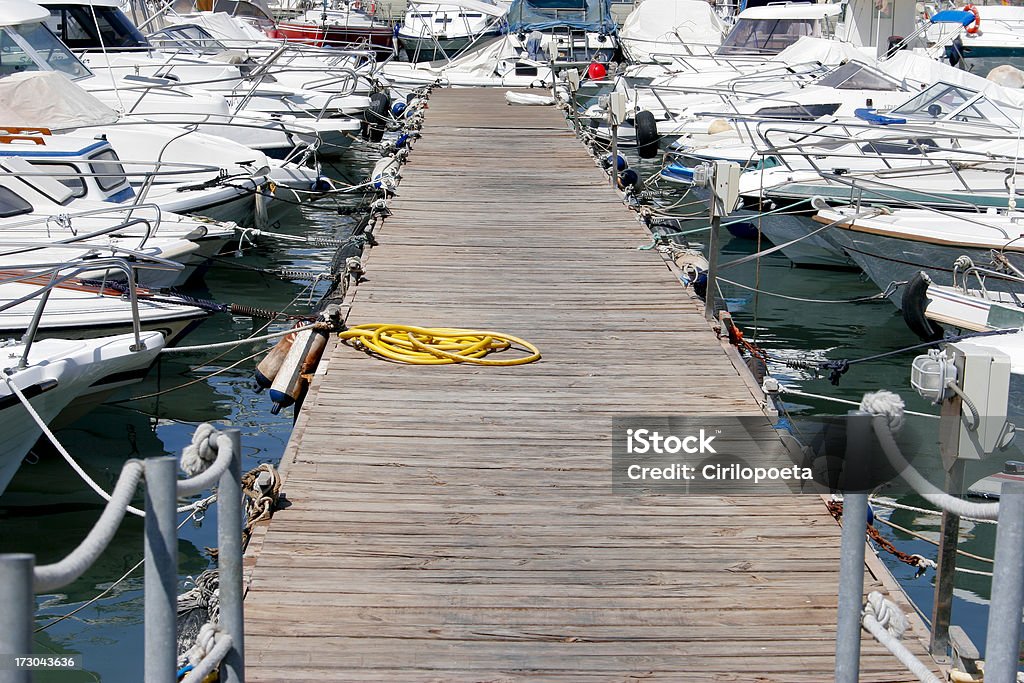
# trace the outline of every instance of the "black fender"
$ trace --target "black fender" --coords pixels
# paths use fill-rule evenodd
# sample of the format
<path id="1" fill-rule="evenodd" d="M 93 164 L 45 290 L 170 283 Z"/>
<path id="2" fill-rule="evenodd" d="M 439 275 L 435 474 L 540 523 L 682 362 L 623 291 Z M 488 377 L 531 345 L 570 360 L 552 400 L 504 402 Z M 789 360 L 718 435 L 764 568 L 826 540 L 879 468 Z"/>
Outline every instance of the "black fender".
<path id="1" fill-rule="evenodd" d="M 925 272 L 919 271 L 907 284 L 903 293 L 901 309 L 902 315 L 909 329 L 924 341 L 933 342 L 942 339 L 944 335 L 944 329 L 924 314 L 930 300 L 927 296 L 927 290 L 931 280 Z"/>
<path id="2" fill-rule="evenodd" d="M 365 110 L 364 115 L 363 133 L 365 138 L 372 142 L 380 142 L 386 129 L 390 108 L 390 99 L 386 93 L 380 92 L 370 94 L 370 106 Z"/>
<path id="3" fill-rule="evenodd" d="M 655 117 L 651 112 L 645 110 L 637 113 L 634 120 L 634 124 L 638 153 L 641 158 L 649 159 L 657 157 L 659 150 L 660 137 L 657 130 L 657 123 Z"/>

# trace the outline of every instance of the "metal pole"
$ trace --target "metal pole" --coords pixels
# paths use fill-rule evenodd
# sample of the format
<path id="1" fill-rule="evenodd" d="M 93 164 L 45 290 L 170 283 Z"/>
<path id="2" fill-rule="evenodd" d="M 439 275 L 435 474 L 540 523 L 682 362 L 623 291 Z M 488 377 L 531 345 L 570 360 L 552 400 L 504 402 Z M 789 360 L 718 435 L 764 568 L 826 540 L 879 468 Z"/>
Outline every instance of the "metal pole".
<path id="1" fill-rule="evenodd" d="M 2 554 L 0 558 L 0 656 L 6 655 L 23 656 L 32 654 L 32 638 L 34 614 L 34 602 L 33 579 L 35 556 L 30 554 Z M 4 661 L 0 667 L 0 683 L 31 683 L 31 670 L 27 668 L 14 668 L 14 661 Z"/>
<path id="2" fill-rule="evenodd" d="M 990 605 L 987 630 L 984 674 L 987 683 L 1012 683 L 1016 681 L 1021 638 L 1021 613 L 1024 606 L 1024 563 L 1020 562 L 1024 554 L 1024 482 L 1003 482 L 1001 490 Z"/>
<path id="3" fill-rule="evenodd" d="M 941 522 L 932 615 L 932 626 L 929 646 L 930 654 L 938 663 L 948 663 L 950 647 L 949 627 L 951 622 L 952 598 L 955 580 L 960 517 L 950 512 L 943 511 Z M 957 394 L 952 399 L 945 401 L 941 406 L 939 430 L 940 453 L 946 472 L 946 492 L 953 494 L 962 491 L 964 463 L 958 458 L 962 405 L 962 400 Z M 957 369 L 962 376 L 963 368 Z"/>
<path id="4" fill-rule="evenodd" d="M 229 429 L 224 432 L 231 440 L 233 455 L 230 466 L 220 477 L 217 494 L 218 512 L 218 561 L 219 575 L 220 625 L 232 638 L 232 646 L 222 662 L 220 680 L 226 683 L 244 683 L 244 622 L 242 582 L 242 533 L 243 520 L 241 474 L 241 434 L 239 429 Z"/>
<path id="5" fill-rule="evenodd" d="M 708 246 L 708 270 L 706 276 L 705 309 L 704 313 L 707 320 L 715 321 L 716 317 L 717 295 L 717 286 L 716 275 L 719 258 L 719 234 L 721 219 L 713 206 L 710 221 L 711 225 Z M 711 201 L 713 205 L 717 202 L 717 198 L 713 197 Z"/>
<path id="6" fill-rule="evenodd" d="M 176 677 L 177 624 L 176 618 L 178 559 L 176 514 L 177 486 L 177 459 L 171 456 L 149 458 L 145 460 L 145 530 L 144 631 L 145 635 L 144 658 L 144 680 L 148 683 L 175 683 Z"/>
<path id="7" fill-rule="evenodd" d="M 835 675 L 835 683 L 856 683 L 859 679 L 859 663 L 861 640 L 861 614 L 863 603 L 864 577 L 868 499 L 868 493 L 854 491 L 855 483 L 866 464 L 863 459 L 870 450 L 871 415 L 861 412 L 853 411 L 847 415 L 847 445 L 844 475 L 848 492 L 844 493 L 841 538 L 841 551 L 838 594 Z"/>
<path id="8" fill-rule="evenodd" d="M 618 157 L 617 134 L 618 126 L 612 118 L 611 129 L 611 171 L 611 185 L 613 189 L 617 189 L 618 185 L 619 172 L 618 165 Z"/>

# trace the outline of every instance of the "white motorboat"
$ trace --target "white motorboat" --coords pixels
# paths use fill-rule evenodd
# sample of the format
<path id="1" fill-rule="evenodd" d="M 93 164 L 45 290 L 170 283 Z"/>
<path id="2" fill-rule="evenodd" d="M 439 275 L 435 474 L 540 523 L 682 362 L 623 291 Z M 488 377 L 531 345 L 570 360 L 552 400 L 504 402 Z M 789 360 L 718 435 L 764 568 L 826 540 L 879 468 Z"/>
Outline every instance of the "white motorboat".
<path id="1" fill-rule="evenodd" d="M 509 9 L 508 2 L 484 0 L 454 0 L 446 2 L 415 0 L 408 3 L 402 22 L 397 29 L 396 35 L 400 46 L 406 53 L 410 62 L 432 61 L 453 58 L 483 36 L 496 35 L 500 32 L 501 21 Z"/>
<path id="2" fill-rule="evenodd" d="M 4 490 L 32 446 L 42 434 L 42 430 L 12 387 L 16 387 L 44 423 L 48 424 L 73 405 L 77 414 L 85 413 L 88 403 L 97 404 L 114 389 L 142 380 L 166 342 L 159 332 L 145 332 L 137 339 L 133 333 L 90 339 L 39 339 L 28 346 L 22 341 L 9 340 L 0 344 L 3 378 L 0 382 L 0 431 L 4 436 L 0 449 L 0 494 Z"/>
<path id="3" fill-rule="evenodd" d="M 148 121 L 186 125 L 202 132 L 223 136 L 249 147 L 283 157 L 298 146 L 321 148 L 321 153 L 344 149 L 350 144 L 352 133 L 361 129 L 361 123 L 351 118 L 325 119 L 299 118 L 293 115 L 273 115 L 244 109 L 241 101 L 233 106 L 220 94 L 182 84 L 174 79 L 131 75 L 121 78 L 105 70 L 94 73 L 73 54 L 44 24 L 50 12 L 27 0 L 0 0 L 0 36 L 9 47 L 0 68 L 0 77 L 28 71 L 55 71 L 63 73 L 113 110 Z"/>
<path id="4" fill-rule="evenodd" d="M 158 293 L 134 285 L 136 269 L 162 267 L 145 260 L 144 255 L 131 264 L 123 258 L 95 258 L 82 261 L 56 264 L 32 262 L 8 266 L 0 271 L 0 338 L 20 337 L 38 321 L 37 337 L 76 339 L 126 333 L 136 329 L 162 332 L 168 346 L 174 345 L 211 313 L 176 295 Z M 80 278 L 82 274 L 109 273 L 118 268 L 124 273 L 119 279 L 91 280 Z"/>
<path id="5" fill-rule="evenodd" d="M 814 218 L 817 223 L 833 225 L 829 235 L 883 291 L 889 291 L 892 282 L 909 282 L 922 270 L 937 284 L 951 285 L 955 261 L 964 256 L 979 264 L 989 264 L 994 253 L 1005 259 L 1012 268 L 1024 269 L 1024 245 L 1020 245 L 1020 237 L 1024 232 L 1024 211 L 996 212 L 943 211 L 923 209 L 879 209 L 872 215 L 864 215 L 866 207 L 847 206 L 818 211 Z M 1004 290 L 1009 284 L 992 279 L 987 284 L 993 290 Z"/>
<path id="6" fill-rule="evenodd" d="M 667 61 L 672 55 L 711 55 L 718 49 L 728 32 L 728 26 L 718 15 L 710 4 L 704 0 L 646 0 L 637 5 L 626 18 L 619 32 L 619 39 L 624 52 L 633 63 L 647 62 L 652 63 Z"/>

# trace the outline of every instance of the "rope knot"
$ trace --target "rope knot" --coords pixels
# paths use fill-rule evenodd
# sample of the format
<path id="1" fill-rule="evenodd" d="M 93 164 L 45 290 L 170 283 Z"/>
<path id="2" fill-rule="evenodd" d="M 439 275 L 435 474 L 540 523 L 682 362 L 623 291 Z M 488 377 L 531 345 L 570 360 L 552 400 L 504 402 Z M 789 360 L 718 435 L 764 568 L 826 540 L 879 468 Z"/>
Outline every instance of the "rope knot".
<path id="1" fill-rule="evenodd" d="M 872 617 L 896 639 L 901 639 L 907 629 L 908 625 L 905 615 L 896 604 L 886 598 L 880 593 L 873 590 L 869 595 L 863 611 L 863 618 Z"/>
<path id="2" fill-rule="evenodd" d="M 201 423 L 196 429 L 190 444 L 183 449 L 180 464 L 182 471 L 190 477 L 197 475 L 209 468 L 215 460 L 217 455 L 217 439 L 220 433 L 217 429 L 208 423 Z"/>
<path id="3" fill-rule="evenodd" d="M 905 422 L 905 403 L 899 395 L 887 390 L 882 390 L 875 392 L 864 393 L 860 406 L 860 410 L 875 416 L 885 417 L 890 430 L 895 434 L 900 431 Z"/>

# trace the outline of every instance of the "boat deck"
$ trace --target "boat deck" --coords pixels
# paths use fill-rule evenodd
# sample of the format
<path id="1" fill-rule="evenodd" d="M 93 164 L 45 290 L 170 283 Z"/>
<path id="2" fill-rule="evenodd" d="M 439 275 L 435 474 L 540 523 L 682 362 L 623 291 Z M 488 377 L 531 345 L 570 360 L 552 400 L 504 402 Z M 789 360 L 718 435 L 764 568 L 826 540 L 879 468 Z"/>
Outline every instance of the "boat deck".
<path id="1" fill-rule="evenodd" d="M 691 296 L 657 252 L 637 250 L 650 236 L 622 204 L 554 107 L 507 107 L 501 90 L 436 91 L 389 217 L 366 261 L 367 277 L 350 298 L 349 324 L 384 322 L 499 330 L 523 337 L 541 347 L 543 360 L 521 367 L 407 366 L 377 360 L 340 344 L 326 353 L 283 459 L 288 506 L 256 533 L 247 557 L 246 648 L 248 681 L 773 681 L 821 683 L 832 679 L 840 531 L 818 496 L 627 496 L 611 492 L 611 416 L 617 414 L 760 414 L 758 402 Z M 890 655 L 865 636 L 861 681 L 913 681 Z M 868 589 L 893 588 L 891 577 L 872 556 Z M 918 623 L 907 644 L 923 658 Z"/>

